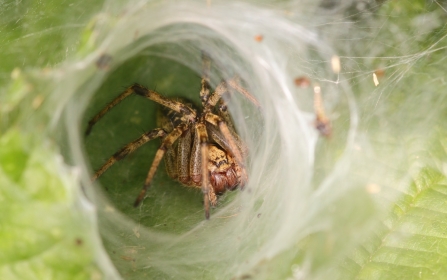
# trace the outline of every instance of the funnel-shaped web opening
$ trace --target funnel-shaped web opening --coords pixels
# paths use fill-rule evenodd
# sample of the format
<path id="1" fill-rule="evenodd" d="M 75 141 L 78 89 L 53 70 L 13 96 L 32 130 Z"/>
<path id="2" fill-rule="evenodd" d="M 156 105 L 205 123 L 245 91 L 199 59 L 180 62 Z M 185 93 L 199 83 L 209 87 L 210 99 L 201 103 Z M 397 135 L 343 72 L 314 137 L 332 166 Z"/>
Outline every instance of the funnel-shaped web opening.
<path id="1" fill-rule="evenodd" d="M 447 144 L 445 87 L 446 9 L 442 1 L 371 1 L 355 0 L 333 1 L 240 1 L 200 0 L 166 1 L 159 0 L 107 1 L 81 1 L 65 6 L 52 1 L 17 1 L 0 5 L 5 24 L 0 33 L 2 44 L 0 80 L 9 83 L 0 90 L 0 242 L 0 279 L 81 278 L 97 279 L 101 273 L 108 279 L 387 279 L 447 279 L 445 212 Z M 83 134 L 91 117 L 132 83 L 139 83 L 168 97 L 184 96 L 198 103 L 202 52 L 206 52 L 212 59 L 211 87 L 236 75 L 262 106 L 259 110 L 237 92 L 227 101 L 236 127 L 249 152 L 246 163 L 249 180 L 244 191 L 230 192 L 222 196 L 209 221 L 205 221 L 201 191 L 185 187 L 168 177 L 162 162 L 145 200 L 137 209 L 132 206 L 154 157 L 160 140 L 154 140 L 112 167 L 95 184 L 90 181 L 92 173 L 122 146 L 155 127 L 156 104 L 139 96 L 130 96 L 105 116 L 87 137 Z M 314 87 L 321 89 L 322 103 L 332 126 L 332 137 L 321 137 L 315 127 Z"/>
<path id="2" fill-rule="evenodd" d="M 216 6 L 172 6 L 161 4 L 154 9 L 144 5 L 119 16 L 119 21 L 111 30 L 107 29 L 107 19 L 97 26 L 96 35 L 103 43 L 96 54 L 88 59 L 95 68 L 85 83 L 78 85 L 73 104 L 68 107 L 67 122 L 69 127 L 79 127 L 80 131 L 69 131 L 73 156 L 85 170 L 83 179 L 86 195 L 97 205 L 100 230 L 105 246 L 118 270 L 129 279 L 145 276 L 153 277 L 212 278 L 226 279 L 249 274 L 266 259 L 273 258 L 283 252 L 288 251 L 305 237 L 326 227 L 325 219 L 314 219 L 355 185 L 347 184 L 333 198 L 321 199 L 341 174 L 332 175 L 333 161 L 328 153 L 321 160 L 316 154 L 318 132 L 315 127 L 312 84 L 318 81 L 323 93 L 325 106 L 329 110 L 340 103 L 349 121 L 344 123 L 346 130 L 332 138 L 331 145 L 338 146 L 339 169 L 350 164 L 344 153 L 351 149 L 356 125 L 356 113 L 347 87 L 341 95 L 335 86 L 337 77 L 330 68 L 331 52 L 314 33 L 271 12 L 261 9 L 241 9 L 240 5 Z M 227 101 L 237 130 L 250 152 L 247 162 L 249 181 L 245 190 L 228 193 L 221 198 L 217 207 L 211 211 L 211 221 L 204 220 L 201 190 L 187 188 L 168 177 L 162 161 L 144 203 L 135 209 L 132 205 L 142 186 L 160 141 L 154 140 L 114 165 L 93 185 L 88 177 L 113 154 L 123 146 L 156 126 L 156 103 L 138 96 L 131 96 L 107 113 L 94 127 L 86 138 L 83 133 L 88 121 L 109 102 L 133 83 L 139 83 L 168 97 L 187 97 L 199 104 L 201 57 L 203 50 L 211 57 L 211 84 L 213 88 L 221 81 L 237 75 L 243 84 L 261 104 L 260 110 L 237 92 Z M 223 8 L 233 15 L 233 21 L 216 20 Z M 302 78 L 309 79 L 311 86 L 299 85 L 296 80 Z M 325 162 L 318 168 L 319 176 L 314 178 L 316 161 Z M 284 261 L 292 261 L 286 253 Z M 84 146 L 84 157 L 79 149 Z M 299 257 L 312 258 L 311 254 Z M 283 33 L 276 32 L 280 26 Z"/>

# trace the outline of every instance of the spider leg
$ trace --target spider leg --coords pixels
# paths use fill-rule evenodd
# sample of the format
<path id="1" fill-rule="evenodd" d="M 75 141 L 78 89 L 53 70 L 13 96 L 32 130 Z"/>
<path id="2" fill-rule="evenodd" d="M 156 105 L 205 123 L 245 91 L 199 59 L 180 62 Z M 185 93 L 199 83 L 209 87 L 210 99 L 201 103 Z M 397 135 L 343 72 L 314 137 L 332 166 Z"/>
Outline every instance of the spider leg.
<path id="1" fill-rule="evenodd" d="M 205 109 L 214 107 L 222 96 L 224 94 L 228 92 L 227 87 L 228 86 L 234 89 L 239 92 L 254 104 L 257 108 L 261 107 L 259 103 L 255 97 L 246 89 L 240 84 L 240 79 L 237 75 L 227 81 L 223 81 L 216 87 L 215 91 L 210 96 L 210 80 L 209 76 L 211 65 L 211 59 L 209 55 L 204 51 L 202 51 L 202 86 L 200 94 L 202 104 Z"/>
<path id="2" fill-rule="evenodd" d="M 161 95 L 155 91 L 147 89 L 139 84 L 134 84 L 131 88 L 135 94 L 145 97 L 166 107 L 181 114 L 186 118 L 184 119 L 191 122 L 195 122 L 196 118 L 196 111 L 190 107 L 178 101 L 165 97 Z"/>
<path id="3" fill-rule="evenodd" d="M 189 165 L 191 149 L 191 130 L 189 129 L 179 138 L 177 146 L 177 155 L 176 162 L 178 178 L 179 181 L 184 184 L 188 184 L 190 180 Z"/>
<path id="4" fill-rule="evenodd" d="M 233 124 L 233 121 L 228 111 L 227 105 L 226 101 L 222 98 L 221 98 L 218 103 L 218 110 L 217 112 L 220 117 L 223 118 L 229 129 L 231 134 L 235 140 L 242 153 L 244 157 L 248 155 L 248 149 L 246 145 L 242 142 L 238 134 L 237 134 Z M 216 140 L 213 136 L 212 139 Z M 222 144 L 218 142 L 218 144 L 222 145 Z"/>
<path id="5" fill-rule="evenodd" d="M 176 154 L 175 148 L 173 147 L 169 148 L 168 148 L 165 155 L 165 164 L 166 170 L 169 176 L 174 179 L 177 179 L 178 177 Z"/>
<path id="6" fill-rule="evenodd" d="M 126 145 L 108 159 L 106 163 L 100 168 L 96 171 L 91 180 L 94 181 L 99 177 L 110 167 L 115 163 L 125 157 L 129 154 L 133 152 L 149 141 L 159 137 L 163 137 L 167 133 L 162 129 L 158 128 L 151 131 L 144 133 L 142 136 Z"/>
<path id="7" fill-rule="evenodd" d="M 128 88 L 111 102 L 107 105 L 97 114 L 89 121 L 88 126 L 85 133 L 87 136 L 91 131 L 93 126 L 110 110 L 125 99 L 127 97 L 132 94 L 136 94 L 145 97 L 170 109 L 182 114 L 187 121 L 195 122 L 196 115 L 196 111 L 190 107 L 178 101 L 164 97 L 155 91 L 147 89 L 141 85 L 135 84 Z"/>
<path id="8" fill-rule="evenodd" d="M 210 95 L 210 77 L 209 77 L 211 65 L 209 56 L 204 52 L 202 52 L 202 76 L 201 85 L 200 96 L 203 107 L 205 105 Z"/>
<path id="9" fill-rule="evenodd" d="M 255 97 L 246 89 L 242 86 L 240 85 L 239 80 L 240 80 L 239 77 L 235 77 L 226 82 L 230 87 L 241 93 L 246 98 L 258 108 L 261 108 L 261 106 Z"/>
<path id="10" fill-rule="evenodd" d="M 85 132 L 85 135 L 89 135 L 91 131 L 93 126 L 110 110 L 125 99 L 127 97 L 132 94 L 133 91 L 131 87 L 129 87 L 122 93 L 108 104 L 97 114 L 88 122 L 88 126 Z"/>
<path id="11" fill-rule="evenodd" d="M 241 153 L 240 147 L 238 147 L 237 142 L 230 131 L 230 130 L 224 120 L 219 116 L 209 112 L 205 114 L 205 120 L 215 126 L 218 127 L 223 136 L 226 139 L 231 151 L 230 151 L 236 159 L 241 166 L 243 166 L 243 161 Z"/>
<path id="12" fill-rule="evenodd" d="M 233 136 L 230 131 L 224 120 L 219 116 L 209 112 L 205 114 L 205 120 L 213 125 L 218 127 L 220 131 L 227 141 L 228 145 L 229 145 L 231 154 L 234 156 L 239 166 L 242 167 L 244 166 L 244 163 L 241 150 L 242 150 L 242 148 L 238 146 L 237 141 Z M 245 168 L 240 168 L 244 171 L 243 172 L 241 180 L 246 183 L 248 177 L 246 173 L 245 172 Z M 242 184 L 240 185 L 244 185 L 246 184 Z"/>
<path id="13" fill-rule="evenodd" d="M 252 103 L 258 108 L 260 108 L 261 107 L 259 103 L 255 97 L 246 89 L 240 85 L 238 77 L 233 77 L 233 78 L 227 81 L 223 81 L 217 86 L 215 90 L 212 94 L 208 99 L 206 104 L 203 106 L 206 108 L 213 108 L 217 103 L 222 98 L 224 94 L 229 93 L 228 87 L 230 87 L 235 90 L 239 92 Z"/>
<path id="14" fill-rule="evenodd" d="M 173 145 L 169 148 L 168 148 L 164 157 L 166 170 L 168 174 L 171 178 L 176 179 L 178 178 L 177 157 L 177 150 L 175 145 Z M 156 121 L 157 125 L 157 126 L 162 128 L 166 131 L 169 132 L 173 130 L 174 126 L 174 125 L 167 115 L 165 114 L 160 106 L 157 111 Z"/>
<path id="15" fill-rule="evenodd" d="M 221 147 L 225 149 L 227 151 L 231 151 L 231 147 L 228 141 L 228 137 L 225 137 L 222 133 L 218 126 L 216 126 L 212 124 L 207 123 L 207 129 L 209 136 L 210 140 L 211 139 Z M 248 147 L 242 142 L 237 134 L 234 134 L 234 130 L 230 128 L 232 127 L 227 122 L 227 125 L 230 131 L 230 133 L 234 140 L 243 158 L 245 158 L 248 154 Z"/>
<path id="16" fill-rule="evenodd" d="M 233 130 L 234 130 L 233 123 L 233 121 L 228 111 L 228 109 L 227 102 L 222 98 L 221 98 L 218 103 L 218 110 L 219 116 L 221 116 L 229 126 Z"/>
<path id="17" fill-rule="evenodd" d="M 208 155 L 208 148 L 205 143 L 200 145 L 201 151 L 201 158 L 202 180 L 202 189 L 204 204 L 205 214 L 205 218 L 208 220 L 210 216 L 210 207 L 209 190 L 211 189 L 209 186 L 209 179 L 207 167 Z"/>
<path id="18" fill-rule="evenodd" d="M 163 140 L 161 145 L 158 149 L 155 156 L 151 166 L 149 170 L 143 187 L 139 194 L 134 203 L 134 207 L 138 206 L 144 198 L 157 169 L 162 159 L 166 152 L 172 145 L 182 134 L 187 128 L 186 124 L 181 124 L 173 129 Z"/>
<path id="19" fill-rule="evenodd" d="M 205 124 L 200 123 L 196 125 L 196 139 L 199 140 L 194 142 L 200 144 L 200 165 L 202 177 L 202 192 L 204 196 L 204 200 L 205 218 L 208 220 L 210 216 L 210 203 L 213 207 L 217 202 L 217 198 L 213 188 L 211 187 L 209 179 L 208 164 L 208 137 Z"/>
<path id="20" fill-rule="evenodd" d="M 215 90 L 208 98 L 206 104 L 203 105 L 205 111 L 206 110 L 211 110 L 211 108 L 213 108 L 222 97 L 224 94 L 228 93 L 227 83 L 226 81 L 222 81 L 215 89 Z"/>

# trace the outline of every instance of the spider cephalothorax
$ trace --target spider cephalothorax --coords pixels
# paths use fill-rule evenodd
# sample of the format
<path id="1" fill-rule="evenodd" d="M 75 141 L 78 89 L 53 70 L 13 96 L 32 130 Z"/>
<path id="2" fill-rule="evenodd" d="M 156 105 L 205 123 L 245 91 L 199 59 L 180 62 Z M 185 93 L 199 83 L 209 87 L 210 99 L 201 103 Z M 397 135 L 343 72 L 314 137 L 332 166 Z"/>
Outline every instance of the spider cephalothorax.
<path id="1" fill-rule="evenodd" d="M 145 133 L 137 139 L 129 143 L 116 153 L 100 168 L 96 172 L 92 178 L 93 181 L 103 174 L 111 165 L 133 152 L 144 144 L 155 138 L 162 138 L 161 143 L 150 168 L 143 187 L 134 204 L 136 207 L 143 200 L 162 158 L 165 157 L 166 168 L 169 176 L 188 186 L 201 188 L 204 195 L 205 215 L 209 219 L 209 205 L 217 205 L 217 196 L 228 190 L 244 187 L 248 179 L 244 163 L 247 154 L 247 150 L 234 129 L 231 118 L 227 111 L 227 106 L 222 96 L 229 93 L 229 90 L 235 90 L 241 93 L 257 106 L 259 105 L 254 97 L 238 83 L 236 78 L 220 83 L 212 94 L 210 91 L 209 80 L 210 60 L 204 55 L 202 84 L 200 95 L 202 103 L 202 109 L 195 108 L 190 101 L 178 98 L 167 98 L 154 91 L 137 84 L 132 85 L 94 116 L 89 123 L 86 134 L 90 132 L 94 124 L 98 121 L 111 109 L 131 94 L 139 95 L 149 99 L 163 106 L 158 115 L 157 122 L 159 127 Z"/>

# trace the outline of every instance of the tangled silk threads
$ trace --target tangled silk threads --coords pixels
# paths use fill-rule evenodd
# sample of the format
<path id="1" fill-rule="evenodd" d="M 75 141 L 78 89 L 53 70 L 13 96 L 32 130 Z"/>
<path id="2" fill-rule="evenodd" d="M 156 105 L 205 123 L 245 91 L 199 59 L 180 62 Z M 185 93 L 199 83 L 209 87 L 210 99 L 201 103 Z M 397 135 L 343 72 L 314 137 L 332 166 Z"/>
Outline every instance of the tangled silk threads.
<path id="1" fill-rule="evenodd" d="M 237 76 L 261 104 L 261 110 L 248 105 L 242 98 L 232 98 L 230 108 L 238 130 L 250 153 L 248 165 L 249 181 L 246 190 L 234 196 L 230 204 L 217 208 L 211 221 L 193 224 L 187 232 L 165 232 L 159 228 L 145 227 L 144 223 L 135 222 L 115 211 L 101 194 L 97 193 L 101 231 L 111 257 L 121 274 L 125 274 L 127 279 L 138 279 L 146 275 L 153 277 L 187 279 L 227 279 L 252 273 L 266 260 L 278 257 L 311 234 L 324 230 L 330 222 L 322 215 L 333 197 L 340 197 L 352 187 L 349 183 L 335 190 L 330 188 L 346 173 L 357 125 L 357 110 L 348 85 L 340 81 L 339 73 L 332 71 L 330 62 L 335 54 L 330 45 L 318 36 L 318 32 L 308 22 L 312 22 L 310 13 L 318 7 L 311 0 L 298 9 L 294 6 L 277 8 L 235 1 L 185 1 L 179 3 L 166 1 L 139 1 L 120 9 L 116 14 L 103 13 L 95 20 L 94 35 L 98 45 L 93 55 L 98 75 L 94 74 L 90 85 L 84 90 L 86 107 L 90 98 L 107 77 L 108 69 L 119 66 L 137 56 L 162 58 L 182 65 L 197 73 L 201 71 L 201 52 L 205 52 L 212 58 L 215 71 L 211 71 L 211 83 L 214 87 L 223 79 Z M 339 109 L 348 120 L 333 141 L 337 144 L 338 161 L 330 164 L 323 176 L 315 180 L 318 133 L 315 127 L 312 84 L 319 82 L 328 112 L 341 103 Z M 307 86 L 297 86 L 297 79 L 308 79 Z M 143 73 L 146 69 L 140 66 L 135 71 Z M 286 257 L 284 261 L 291 263 L 293 258 Z M 163 211 L 170 211 L 168 204 Z M 129 84 L 137 81 L 129 79 Z"/>

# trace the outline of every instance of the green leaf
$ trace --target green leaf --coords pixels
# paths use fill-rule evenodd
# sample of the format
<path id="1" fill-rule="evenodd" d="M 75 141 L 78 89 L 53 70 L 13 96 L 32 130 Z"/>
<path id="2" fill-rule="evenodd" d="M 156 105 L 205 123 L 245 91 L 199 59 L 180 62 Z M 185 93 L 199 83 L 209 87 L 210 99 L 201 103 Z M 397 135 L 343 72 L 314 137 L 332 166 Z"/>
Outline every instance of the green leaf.
<path id="1" fill-rule="evenodd" d="M 0 279 L 102 279 L 102 273 L 95 262 L 92 248 L 91 224 L 86 220 L 83 212 L 75 206 L 75 190 L 66 180 L 74 180 L 60 165 L 60 159 L 55 152 L 47 148 L 35 137 L 23 133 L 15 129 L 9 129 L 0 139 L 0 271 Z"/>
<path id="2" fill-rule="evenodd" d="M 447 225 L 445 221 L 447 214 L 447 207 L 443 200 L 447 194 L 447 180 L 442 174 L 430 168 L 425 168 L 414 180 L 408 192 L 396 203 L 389 218 L 374 230 L 375 234 L 371 239 L 356 250 L 355 257 L 345 262 L 344 267 L 346 271 L 345 277 L 359 279 L 442 279 L 447 276 L 447 258 L 444 253 L 447 247 Z"/>

